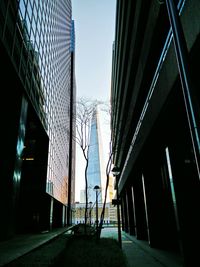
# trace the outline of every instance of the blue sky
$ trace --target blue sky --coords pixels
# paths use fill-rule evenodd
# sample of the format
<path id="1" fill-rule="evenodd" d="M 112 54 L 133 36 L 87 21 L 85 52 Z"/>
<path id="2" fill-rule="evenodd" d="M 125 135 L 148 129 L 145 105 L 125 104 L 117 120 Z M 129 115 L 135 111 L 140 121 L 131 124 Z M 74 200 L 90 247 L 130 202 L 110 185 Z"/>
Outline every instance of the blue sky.
<path id="1" fill-rule="evenodd" d="M 115 33 L 115 20 L 116 0 L 72 0 L 72 18 L 75 22 L 75 70 L 77 90 L 77 97 L 83 97 L 105 101 L 109 101 L 110 97 L 111 78 L 112 56 L 112 49 Z M 80 189 L 84 189 L 84 171 L 85 163 L 78 148 L 77 149 L 76 172 L 76 201 L 79 201 L 80 193 Z M 109 135 L 108 125 L 104 125 L 103 118 L 101 128 L 105 130 L 101 132 L 102 135 L 104 152 L 106 153 L 108 147 Z"/>
<path id="2" fill-rule="evenodd" d="M 72 17 L 75 22 L 76 49 L 75 51 L 76 55 L 75 64 L 77 91 L 78 96 L 83 96 L 100 100 L 109 100 L 110 94 L 111 67 L 112 55 L 112 45 L 114 40 L 115 22 L 115 16 L 116 0 L 72 0 Z"/>

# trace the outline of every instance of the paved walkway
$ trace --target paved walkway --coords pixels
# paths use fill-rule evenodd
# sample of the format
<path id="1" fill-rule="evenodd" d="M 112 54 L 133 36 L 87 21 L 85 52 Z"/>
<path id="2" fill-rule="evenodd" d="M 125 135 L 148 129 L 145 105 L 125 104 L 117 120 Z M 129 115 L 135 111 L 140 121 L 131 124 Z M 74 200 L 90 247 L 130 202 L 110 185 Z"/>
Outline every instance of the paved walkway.
<path id="1" fill-rule="evenodd" d="M 129 266 L 127 267 L 182 267 L 183 265 L 180 258 L 176 255 L 174 255 L 165 251 L 150 248 L 147 242 L 138 241 L 133 237 L 126 234 L 122 231 L 122 248 L 127 258 Z M 48 232 L 32 235 L 21 235 L 10 240 L 6 241 L 0 242 L 0 266 L 5 266 L 9 263 L 23 255 L 24 255 L 42 245 L 54 239 L 62 234 L 66 232 L 67 234 L 67 228 L 62 228 Z M 118 235 L 117 228 L 104 228 L 102 231 L 101 237 L 111 237 L 118 240 Z"/>
<path id="2" fill-rule="evenodd" d="M 36 234 L 26 234 L 17 236 L 7 241 L 0 242 L 0 266 L 4 266 L 9 263 L 22 256 L 47 243 L 59 236 L 61 234 L 67 231 L 67 228 L 60 228 L 49 232 L 45 232 Z"/>
<path id="3" fill-rule="evenodd" d="M 122 249 L 124 252 L 126 256 L 128 261 L 129 267 L 183 267 L 183 263 L 181 259 L 178 255 L 164 251 L 156 249 L 150 248 L 147 242 L 145 241 L 139 241 L 134 237 L 127 234 L 123 232 L 121 232 L 122 236 Z M 118 240 L 118 235 L 117 228 L 103 228 L 101 237 L 112 237 Z"/>

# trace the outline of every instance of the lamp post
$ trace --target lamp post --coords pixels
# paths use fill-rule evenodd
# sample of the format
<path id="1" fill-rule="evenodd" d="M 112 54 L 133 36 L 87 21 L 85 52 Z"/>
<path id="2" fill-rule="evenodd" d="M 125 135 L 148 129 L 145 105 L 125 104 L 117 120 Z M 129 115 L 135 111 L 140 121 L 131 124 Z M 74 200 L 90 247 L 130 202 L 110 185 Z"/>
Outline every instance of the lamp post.
<path id="1" fill-rule="evenodd" d="M 111 172 L 112 172 L 112 173 L 116 178 L 116 188 L 117 204 L 117 212 L 118 228 L 118 237 L 119 247 L 122 248 L 121 232 L 121 227 L 120 216 L 119 201 L 118 183 L 118 176 L 120 173 L 120 171 L 118 167 L 116 166 L 114 166 Z"/>
<path id="2" fill-rule="evenodd" d="M 96 192 L 96 229 L 98 229 L 98 192 L 100 189 L 100 188 L 97 184 L 94 188 L 94 189 Z"/>

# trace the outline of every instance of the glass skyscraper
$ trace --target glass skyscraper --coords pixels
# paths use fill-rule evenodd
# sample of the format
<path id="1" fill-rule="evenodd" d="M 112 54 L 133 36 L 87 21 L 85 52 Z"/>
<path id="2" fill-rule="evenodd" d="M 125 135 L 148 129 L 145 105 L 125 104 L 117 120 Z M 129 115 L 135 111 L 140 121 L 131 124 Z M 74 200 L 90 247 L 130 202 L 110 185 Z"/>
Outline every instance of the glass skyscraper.
<path id="1" fill-rule="evenodd" d="M 103 168 L 103 159 L 101 137 L 99 121 L 98 110 L 96 109 L 93 114 L 90 132 L 90 141 L 89 145 L 88 164 L 87 174 L 88 182 L 88 202 L 92 202 L 95 203 L 96 199 L 96 193 L 94 189 L 94 188 L 97 184 L 101 189 L 98 196 L 98 200 L 101 204 L 102 200 L 102 175 L 106 172 Z"/>
<path id="2" fill-rule="evenodd" d="M 11 1 L 0 1 L 0 40 L 2 88 L 4 95 L 1 99 L 1 121 L 4 121 L 2 135 L 3 144 L 2 145 L 0 193 L 1 231 L 0 235 L 3 240 L 18 231 L 40 231 L 55 227 L 63 226 L 69 221 L 67 209 L 71 204 L 71 196 L 74 192 L 74 168 L 75 146 L 72 140 L 74 104 L 75 99 L 74 52 L 74 23 L 71 18 L 71 0 L 65 0 L 53 1 L 49 0 L 15 0 Z"/>

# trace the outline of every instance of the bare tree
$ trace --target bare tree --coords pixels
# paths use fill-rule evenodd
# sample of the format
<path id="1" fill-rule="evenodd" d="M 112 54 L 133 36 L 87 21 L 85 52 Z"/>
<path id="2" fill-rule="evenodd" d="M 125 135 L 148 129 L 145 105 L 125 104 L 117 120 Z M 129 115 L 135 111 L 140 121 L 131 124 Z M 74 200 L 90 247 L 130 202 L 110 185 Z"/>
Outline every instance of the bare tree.
<path id="1" fill-rule="evenodd" d="M 93 114 L 96 109 L 97 106 L 100 102 L 96 100 L 92 100 L 85 98 L 79 98 L 77 102 L 76 109 L 76 131 L 75 140 L 78 145 L 79 145 L 85 160 L 85 169 L 84 173 L 85 179 L 85 199 L 86 203 L 85 208 L 85 227 L 87 223 L 88 207 L 88 181 L 87 177 L 88 163 L 89 159 L 88 156 L 89 150 L 90 134 L 90 130 L 92 118 Z"/>
<path id="2" fill-rule="evenodd" d="M 97 237 L 99 240 L 101 233 L 101 232 L 104 220 L 105 209 L 106 205 L 107 193 L 109 184 L 109 180 L 112 164 L 113 151 L 112 146 L 111 136 L 111 132 L 110 131 L 110 135 L 109 146 L 109 153 L 107 162 L 106 167 L 106 183 L 104 199 L 102 211 L 100 217 L 100 222 L 99 227 L 97 233 Z M 102 111 L 106 112 L 109 116 L 111 115 L 110 104 L 105 102 L 101 109 Z"/>

